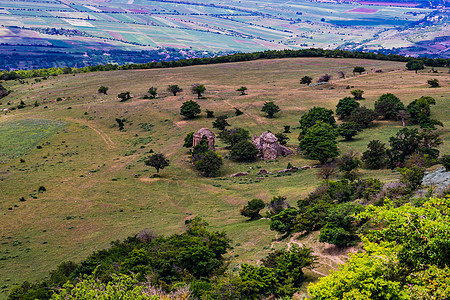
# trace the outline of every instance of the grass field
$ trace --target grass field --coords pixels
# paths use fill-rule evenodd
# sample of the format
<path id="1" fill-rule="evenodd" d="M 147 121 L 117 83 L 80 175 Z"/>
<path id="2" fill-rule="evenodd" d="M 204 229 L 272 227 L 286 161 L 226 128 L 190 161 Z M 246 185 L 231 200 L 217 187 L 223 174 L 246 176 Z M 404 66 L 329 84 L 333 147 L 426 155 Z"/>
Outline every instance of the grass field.
<path id="1" fill-rule="evenodd" d="M 230 125 L 248 129 L 253 134 L 260 134 L 264 131 L 280 132 L 285 124 L 292 127 L 288 146 L 294 150 L 297 146 L 298 124 L 301 115 L 315 105 L 334 109 L 339 99 L 350 95 L 348 86 L 364 90 L 366 99 L 360 103 L 372 108 L 375 100 L 384 93 L 392 92 L 406 104 L 423 95 L 435 97 L 437 104 L 432 109 L 433 117 L 442 120 L 445 126 L 440 132 L 444 141 L 440 152 L 450 153 L 450 131 L 449 78 L 447 69 L 438 69 L 438 73 L 430 73 L 427 69 L 416 73 L 404 70 L 404 63 L 369 60 L 306 58 L 269 60 L 167 69 L 104 72 L 57 76 L 39 82 L 29 79 L 28 83 L 8 82 L 1 84 L 14 91 L 1 101 L 0 110 L 10 107 L 7 102 L 17 105 L 22 99 L 29 107 L 0 115 L 0 153 L 10 155 L 7 149 L 20 150 L 14 158 L 0 164 L 0 278 L 1 298 L 5 298 L 8 291 L 24 280 L 34 280 L 46 275 L 48 270 L 67 260 L 79 261 L 95 250 L 107 247 L 110 241 L 124 238 L 144 228 L 150 228 L 160 234 L 169 234 L 182 231 L 185 219 L 200 216 L 210 223 L 211 228 L 226 231 L 232 239 L 234 247 L 229 254 L 232 259 L 231 268 L 242 262 L 255 263 L 273 248 L 282 247 L 291 241 L 276 241 L 276 233 L 269 230 L 269 219 L 248 222 L 238 211 L 249 199 L 260 198 L 267 202 L 274 196 L 284 195 L 292 205 L 317 185 L 314 168 L 282 177 L 275 172 L 290 163 L 298 167 L 315 163 L 297 154 L 271 161 L 238 164 L 226 159 L 221 176 L 217 178 L 200 178 L 188 161 L 188 152 L 182 145 L 186 133 L 205 127 L 211 128 L 212 119 L 205 118 L 204 109 L 213 110 L 216 115 L 228 114 Z M 362 153 L 371 139 L 379 139 L 385 142 L 401 128 L 400 122 L 377 121 L 374 127 L 364 131 L 352 142 L 339 141 L 341 152 L 352 148 Z M 312 247 L 321 258 L 321 266 L 309 275 L 311 280 L 323 275 L 343 260 L 344 251 L 332 253 L 327 245 L 317 242 L 317 232 L 299 241 Z M 142 163 L 151 151 L 166 153 L 172 164 L 161 172 L 161 178 L 150 178 L 154 171 Z M 179 114 L 179 107 L 185 100 L 195 100 L 202 106 L 202 116 L 194 120 L 184 120 Z M 308 88 L 298 83 L 305 74 L 317 78 L 326 72 L 334 76 L 330 84 Z M 265 101 L 274 101 L 282 110 L 277 118 L 267 119 L 260 110 Z M 397 178 L 397 173 L 389 170 L 375 171 L 362 170 L 362 175 L 388 181 Z M 207 89 L 204 99 L 198 99 L 189 91 L 193 83 L 203 83 Z M 178 84 L 185 90 L 175 98 L 165 91 L 168 84 Z M 158 87 L 159 97 L 152 100 L 141 99 L 150 86 Z M 133 97 L 129 102 L 119 103 L 116 94 L 129 90 Z M 439 78 L 442 88 L 429 89 L 426 81 L 432 78 Z M 353 77 L 353 66 L 364 66 L 370 73 Z M 260 180 L 256 174 L 261 167 L 275 173 Z M 119 131 L 115 118 L 126 118 L 125 131 Z M 227 157 L 228 153 L 221 141 L 217 140 L 217 152 Z M 228 176 L 239 171 L 248 171 L 250 176 L 238 178 Z M 98 94 L 97 90 L 102 84 L 109 87 L 108 95 Z M 248 87 L 248 95 L 241 96 L 235 90 L 241 86 Z M 33 124 L 46 119 L 43 132 Z M 347 73 L 347 79 L 337 79 L 338 70 Z M 234 117 L 234 107 L 241 109 L 245 114 Z M 384 73 L 371 73 L 370 69 L 382 69 Z M 34 132 L 39 132 L 39 139 L 33 139 Z M 24 146 L 17 147 L 17 136 Z M 47 191 L 39 192 L 39 186 L 44 186 Z M 14 124 L 26 124 L 21 127 L 14 128 Z M 41 105 L 32 107 L 35 100 Z"/>

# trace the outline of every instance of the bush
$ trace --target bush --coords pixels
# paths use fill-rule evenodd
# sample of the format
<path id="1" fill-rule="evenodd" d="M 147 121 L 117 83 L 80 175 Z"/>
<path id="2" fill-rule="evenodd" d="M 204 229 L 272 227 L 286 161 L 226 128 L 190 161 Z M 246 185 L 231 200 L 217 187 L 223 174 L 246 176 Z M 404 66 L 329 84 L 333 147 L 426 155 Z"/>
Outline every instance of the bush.
<path id="1" fill-rule="evenodd" d="M 206 87 L 202 84 L 195 83 L 191 88 L 191 90 L 193 94 L 197 94 L 198 99 L 200 99 L 201 98 L 203 93 L 206 91 Z"/>
<path id="2" fill-rule="evenodd" d="M 430 105 L 435 105 L 436 103 L 435 99 L 431 97 L 425 96 L 411 102 L 407 107 L 407 111 L 410 115 L 410 119 L 413 124 L 419 124 L 423 128 L 427 128 L 436 129 L 435 127 L 436 125 L 443 126 L 442 122 L 430 118 L 431 113 L 431 109 Z"/>
<path id="3" fill-rule="evenodd" d="M 349 92 L 353 95 L 353 96 L 355 100 L 362 100 L 365 99 L 361 96 L 364 94 L 364 91 L 359 89 L 356 89 Z"/>
<path id="4" fill-rule="evenodd" d="M 444 166 L 446 171 L 449 172 L 450 170 L 450 155 L 443 155 L 440 160 L 440 163 Z"/>
<path id="5" fill-rule="evenodd" d="M 246 95 L 247 88 L 244 86 L 242 86 L 235 91 L 237 91 L 241 92 L 241 95 Z"/>
<path id="6" fill-rule="evenodd" d="M 176 96 L 177 94 L 178 93 L 183 91 L 184 90 L 177 85 L 169 85 L 167 89 L 167 91 L 173 94 L 173 96 Z"/>
<path id="7" fill-rule="evenodd" d="M 189 101 L 184 102 L 180 108 L 180 115 L 182 115 L 187 119 L 192 119 L 196 117 L 197 115 L 201 113 L 200 105 L 194 101 L 193 100 L 189 100 Z"/>
<path id="8" fill-rule="evenodd" d="M 214 118 L 214 111 L 213 111 L 206 109 L 207 118 Z"/>
<path id="9" fill-rule="evenodd" d="M 250 201 L 248 201 L 248 204 L 241 209 L 241 215 L 242 215 L 251 219 L 249 220 L 256 220 L 261 218 L 262 217 L 259 212 L 265 207 L 265 203 L 260 199 L 254 199 Z"/>
<path id="10" fill-rule="evenodd" d="M 229 127 L 230 125 L 227 121 L 227 119 L 228 117 L 224 115 L 220 116 L 218 116 L 214 122 L 213 120 L 212 126 L 217 129 L 221 131 L 224 131 L 228 125 Z"/>
<path id="11" fill-rule="evenodd" d="M 312 80 L 313 79 L 309 76 L 305 76 L 301 78 L 300 83 L 301 84 L 305 84 L 309 86 L 311 84 Z"/>
<path id="12" fill-rule="evenodd" d="M 107 95 L 107 90 L 108 92 L 109 88 L 105 86 L 100 86 L 98 89 L 98 93 L 101 93 Z"/>
<path id="13" fill-rule="evenodd" d="M 269 211 L 269 215 L 274 215 L 278 214 L 285 209 L 290 208 L 290 206 L 288 202 L 286 201 L 286 197 L 280 196 L 274 196 L 270 202 L 267 206 Z"/>
<path id="14" fill-rule="evenodd" d="M 231 159 L 242 162 L 250 162 L 255 161 L 258 153 L 258 150 L 255 145 L 251 142 L 247 140 L 242 140 L 238 142 L 238 143 L 231 147 L 231 150 L 230 155 Z"/>
<path id="15" fill-rule="evenodd" d="M 319 83 L 325 82 L 329 82 L 331 80 L 332 76 L 328 74 L 325 74 L 320 77 L 319 78 L 317 81 Z"/>
<path id="16" fill-rule="evenodd" d="M 234 107 L 235 111 L 235 116 L 238 116 L 243 114 L 243 112 L 238 108 Z"/>
<path id="17" fill-rule="evenodd" d="M 282 133 L 276 133 L 275 136 L 278 139 L 278 143 L 281 145 L 286 145 L 289 139 L 289 138 L 286 134 Z"/>
<path id="18" fill-rule="evenodd" d="M 437 79 L 431 79 L 426 82 L 430 85 L 430 88 L 435 88 L 440 87 L 439 80 Z"/>
<path id="19" fill-rule="evenodd" d="M 298 211 L 294 208 L 288 208 L 283 210 L 278 214 L 271 217 L 271 221 L 270 228 L 271 230 L 276 231 L 282 234 L 290 234 L 294 229 L 295 221 L 297 217 L 298 213 Z"/>
<path id="20" fill-rule="evenodd" d="M 400 182 L 405 183 L 410 190 L 413 191 L 417 189 L 421 184 L 425 172 L 425 168 L 416 165 L 412 165 L 409 167 L 399 168 L 397 169 L 398 171 L 401 175 Z"/>
<path id="21" fill-rule="evenodd" d="M 126 91 L 128 92 L 123 92 L 117 95 L 119 96 L 117 96 L 120 100 L 120 102 L 124 102 L 130 99 L 131 99 L 130 92 Z"/>
<path id="22" fill-rule="evenodd" d="M 187 134 L 184 140 L 183 148 L 184 147 L 189 148 L 193 147 L 193 134 L 196 132 L 191 132 Z"/>
<path id="23" fill-rule="evenodd" d="M 364 67 L 358 66 L 356 66 L 355 68 L 354 66 L 353 73 L 357 73 L 361 74 L 366 71 Z"/>
<path id="24" fill-rule="evenodd" d="M 208 150 L 199 160 L 194 163 L 195 166 L 198 171 L 200 171 L 203 176 L 208 177 L 214 177 L 218 175 L 221 167 L 223 165 L 222 158 L 221 156 L 214 152 L 210 150 Z"/>
<path id="25" fill-rule="evenodd" d="M 155 99 L 157 95 L 157 88 L 156 88 L 152 86 L 152 87 L 149 88 L 147 93 L 151 96 L 148 97 L 151 99 Z"/>
<path id="26" fill-rule="evenodd" d="M 247 130 L 243 128 L 231 128 L 233 129 L 226 130 L 221 132 L 219 136 L 225 143 L 229 145 L 229 147 L 232 147 L 241 141 L 250 139 L 250 132 Z"/>

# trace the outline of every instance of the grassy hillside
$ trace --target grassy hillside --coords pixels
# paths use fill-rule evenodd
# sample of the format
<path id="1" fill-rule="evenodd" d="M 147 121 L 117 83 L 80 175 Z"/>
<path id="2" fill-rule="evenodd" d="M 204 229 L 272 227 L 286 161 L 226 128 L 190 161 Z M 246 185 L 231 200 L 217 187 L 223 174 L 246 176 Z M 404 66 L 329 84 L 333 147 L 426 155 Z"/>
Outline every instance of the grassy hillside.
<path id="1" fill-rule="evenodd" d="M 433 117 L 443 121 L 445 127 L 439 131 L 445 141 L 440 152 L 450 153 L 449 78 L 447 69 L 439 69 L 437 73 L 404 71 L 404 63 L 369 60 L 310 58 L 297 58 L 155 70 L 118 71 L 57 76 L 37 82 L 29 78 L 24 85 L 16 81 L 1 84 L 14 92 L 1 100 L 0 110 L 17 105 L 22 100 L 29 106 L 0 115 L 0 222 L 1 226 L 0 249 L 0 299 L 17 283 L 40 278 L 61 262 L 67 260 L 79 261 L 95 250 L 107 247 L 110 241 L 126 237 L 148 227 L 161 235 L 183 231 L 184 220 L 198 215 L 209 222 L 212 228 L 226 231 L 235 245 L 229 256 L 234 256 L 231 267 L 243 262 L 256 262 L 272 247 L 283 247 L 288 241 L 275 241 L 276 233 L 269 230 L 269 219 L 247 222 L 238 211 L 249 199 L 260 198 L 267 202 L 274 196 L 283 195 L 293 204 L 317 185 L 314 168 L 286 176 L 277 175 L 276 171 L 285 168 L 289 162 L 297 167 L 314 164 L 298 154 L 273 161 L 237 164 L 226 159 L 221 178 L 201 178 L 188 161 L 188 150 L 181 145 L 186 134 L 204 127 L 212 128 L 210 119 L 205 117 L 204 109 L 213 110 L 216 115 L 228 114 L 230 125 L 248 129 L 253 134 L 260 134 L 264 131 L 280 132 L 286 124 L 293 129 L 287 146 L 297 148 L 298 124 L 299 117 L 314 105 L 334 109 L 340 98 L 350 95 L 348 86 L 364 90 L 366 99 L 360 103 L 372 109 L 375 100 L 385 92 L 395 93 L 405 104 L 424 95 L 435 97 L 437 104 L 431 108 Z M 377 121 L 374 127 L 364 131 L 352 142 L 339 142 L 340 151 L 351 149 L 363 152 L 371 139 L 385 141 L 402 127 L 400 122 Z M 321 266 L 311 275 L 311 279 L 326 273 L 340 262 L 345 251 L 332 252 L 317 241 L 317 234 L 313 234 L 300 241 L 313 247 L 321 257 Z M 197 100 L 203 110 L 201 118 L 185 121 L 179 114 L 179 108 L 185 100 L 196 100 L 196 96 L 190 93 L 190 85 L 200 83 L 206 86 L 205 99 Z M 151 151 L 166 153 L 172 164 L 161 172 L 161 178 L 150 178 L 155 170 L 145 166 L 143 160 Z M 330 84 L 312 87 L 300 85 L 299 80 L 304 74 L 317 78 L 325 72 L 334 76 Z M 277 118 L 267 119 L 260 110 L 265 101 L 274 101 L 282 110 Z M 375 171 L 362 170 L 362 174 L 386 181 L 396 178 L 398 173 L 389 170 Z M 352 77 L 353 66 L 364 66 L 367 70 L 382 69 L 383 73 L 370 73 Z M 150 86 L 158 87 L 159 97 L 151 100 L 141 99 Z M 178 84 L 185 90 L 175 97 L 166 92 L 167 84 Z M 134 98 L 120 104 L 116 94 L 128 90 Z M 426 81 L 432 78 L 439 78 L 442 88 L 430 89 Z M 261 167 L 275 173 L 259 180 L 256 174 Z M 217 151 L 227 157 L 228 152 L 220 140 L 216 140 Z M 119 131 L 115 118 L 126 118 L 125 131 Z M 232 178 L 228 176 L 239 171 L 250 172 L 248 177 Z M 241 96 L 235 90 L 241 86 L 248 87 L 248 95 Z M 100 85 L 109 86 L 108 95 L 97 94 Z M 337 71 L 346 72 L 348 79 L 338 79 Z M 240 116 L 234 116 L 234 106 L 245 112 Z M 39 193 L 39 186 L 44 186 L 46 190 Z M 36 100 L 40 106 L 33 107 Z"/>

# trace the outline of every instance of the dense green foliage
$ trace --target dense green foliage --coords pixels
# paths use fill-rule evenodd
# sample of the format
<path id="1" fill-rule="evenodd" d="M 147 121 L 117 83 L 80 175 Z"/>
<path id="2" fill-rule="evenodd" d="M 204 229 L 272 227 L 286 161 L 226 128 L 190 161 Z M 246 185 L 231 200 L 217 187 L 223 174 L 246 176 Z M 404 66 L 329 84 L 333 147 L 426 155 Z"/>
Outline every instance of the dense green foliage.
<path id="1" fill-rule="evenodd" d="M 300 80 L 300 84 L 305 84 L 309 86 L 311 84 L 312 80 L 313 79 L 309 76 L 303 76 Z"/>
<path id="2" fill-rule="evenodd" d="M 183 147 L 188 148 L 194 147 L 193 146 L 193 136 L 195 132 L 191 132 L 189 133 L 185 136 L 184 141 Z"/>
<path id="3" fill-rule="evenodd" d="M 213 177 L 218 175 L 221 167 L 223 165 L 222 156 L 221 156 L 213 151 L 209 150 L 204 153 L 201 156 L 198 160 L 194 162 L 194 164 L 197 170 L 200 171 L 203 176 L 208 177 Z"/>
<path id="4" fill-rule="evenodd" d="M 450 213 L 450 199 L 431 199 L 418 208 L 408 204 L 395 208 L 389 202 L 382 207 L 368 206 L 365 211 L 359 214 L 358 219 L 370 219 L 372 229 L 363 240 L 365 252 L 351 255 L 350 260 L 328 276 L 321 278 L 319 282 L 308 287 L 311 299 L 445 299 L 450 297 L 449 281 L 450 269 Z"/>
<path id="5" fill-rule="evenodd" d="M 254 144 L 250 141 L 245 139 L 240 141 L 231 147 L 230 156 L 231 159 L 242 162 L 250 162 L 255 161 L 258 153 L 258 150 Z"/>
<path id="6" fill-rule="evenodd" d="M 411 59 L 413 60 L 409 60 L 406 64 L 406 68 L 409 70 L 414 70 L 417 74 L 418 70 L 420 70 L 424 69 L 424 65 L 423 61 L 416 59 Z"/>
<path id="7" fill-rule="evenodd" d="M 220 115 L 222 116 L 218 116 L 214 122 L 213 120 L 212 126 L 217 129 L 221 131 L 224 131 L 228 125 L 229 127 L 230 125 L 227 121 L 228 117 L 225 115 Z"/>
<path id="8" fill-rule="evenodd" d="M 222 131 L 219 136 L 225 143 L 229 145 L 230 148 L 242 141 L 246 140 L 246 141 L 250 140 L 250 132 L 247 130 L 243 128 L 233 128 L 231 129 Z"/>
<path id="9" fill-rule="evenodd" d="M 320 122 L 308 129 L 308 130 L 304 136 L 300 141 L 299 145 L 305 156 L 310 159 L 319 160 L 321 164 L 327 162 L 329 159 L 337 157 L 339 155 L 339 151 L 336 139 L 338 134 L 336 129 L 332 126 L 326 123 Z"/>
<path id="10" fill-rule="evenodd" d="M 130 92 L 128 91 L 124 92 L 119 93 L 117 97 L 120 99 L 120 102 L 124 102 L 130 100 L 131 98 Z"/>
<path id="11" fill-rule="evenodd" d="M 206 91 L 206 87 L 202 84 L 197 84 L 199 83 L 195 84 L 191 87 L 191 90 L 193 94 L 197 94 L 198 99 L 200 99 L 201 98 L 203 93 Z"/>
<path id="12" fill-rule="evenodd" d="M 405 108 L 403 104 L 400 99 L 393 94 L 392 93 L 388 93 L 380 96 L 378 100 L 376 100 L 374 105 L 375 111 L 375 112 L 386 119 L 391 120 L 396 120 L 398 114 L 400 110 L 404 110 Z"/>
<path id="13" fill-rule="evenodd" d="M 361 96 L 364 94 L 364 91 L 359 89 L 356 89 L 349 92 L 353 95 L 353 96 L 355 100 L 362 100 L 365 99 Z"/>
<path id="14" fill-rule="evenodd" d="M 363 153 L 362 158 L 365 167 L 369 169 L 381 169 L 385 167 L 386 165 L 387 160 L 387 156 L 385 144 L 378 140 L 372 140 L 367 144 L 368 150 Z"/>
<path id="15" fill-rule="evenodd" d="M 196 117 L 201 112 L 200 105 L 194 101 L 193 100 L 189 100 L 189 101 L 184 102 L 180 108 L 180 115 L 182 115 L 187 119 L 192 119 Z"/>
<path id="16" fill-rule="evenodd" d="M 367 70 L 365 68 L 360 66 L 356 66 L 355 68 L 354 66 L 353 73 L 357 73 L 361 74 Z"/>
<path id="17" fill-rule="evenodd" d="M 299 120 L 300 124 L 301 131 L 300 135 L 305 135 L 309 128 L 313 127 L 316 123 L 316 122 L 321 121 L 330 125 L 333 127 L 336 127 L 336 122 L 333 115 L 334 114 L 332 110 L 321 107 L 313 107 L 305 114 L 301 117 L 300 122 Z"/>
<path id="18" fill-rule="evenodd" d="M 357 135 L 358 131 L 359 128 L 357 124 L 353 122 L 346 122 L 339 125 L 338 130 L 339 135 L 341 135 L 347 141 L 352 140 L 355 135 Z"/>
<path id="19" fill-rule="evenodd" d="M 265 203 L 260 199 L 253 199 L 247 202 L 249 203 L 241 209 L 241 215 L 242 215 L 251 219 L 249 220 L 254 220 L 259 219 L 262 217 L 259 212 L 265 207 Z"/>
<path id="20" fill-rule="evenodd" d="M 98 93 L 101 93 L 106 95 L 109 88 L 105 86 L 100 86 L 98 89 Z"/>
<path id="21" fill-rule="evenodd" d="M 364 106 L 357 108 L 353 110 L 351 114 L 348 118 L 348 122 L 349 121 L 356 123 L 360 129 L 363 129 L 368 128 L 372 126 L 373 122 L 377 117 L 377 113 L 372 110 L 367 108 Z"/>
<path id="22" fill-rule="evenodd" d="M 435 129 L 435 125 L 443 126 L 442 122 L 430 118 L 431 113 L 431 109 L 430 105 L 435 105 L 436 103 L 435 99 L 431 97 L 425 96 L 411 102 L 407 107 L 407 111 L 410 115 L 410 120 L 412 124 L 416 124 L 420 125 L 420 127 L 424 128 L 428 128 Z"/>
<path id="23" fill-rule="evenodd" d="M 345 97 L 345 98 L 339 100 L 339 101 L 336 107 L 336 115 L 338 115 L 341 119 L 345 119 L 349 117 L 355 109 L 357 109 L 360 105 L 360 103 L 354 98 L 349 97 Z"/>

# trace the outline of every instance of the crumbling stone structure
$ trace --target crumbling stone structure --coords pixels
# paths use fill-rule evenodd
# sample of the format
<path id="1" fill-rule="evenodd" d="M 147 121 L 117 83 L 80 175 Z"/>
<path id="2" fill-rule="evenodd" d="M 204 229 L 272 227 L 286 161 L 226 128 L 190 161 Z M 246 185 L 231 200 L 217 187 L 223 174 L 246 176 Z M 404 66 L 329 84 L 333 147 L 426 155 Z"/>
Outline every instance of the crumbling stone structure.
<path id="1" fill-rule="evenodd" d="M 204 135 L 207 139 L 209 148 L 211 149 L 209 150 L 215 151 L 215 135 L 212 131 L 207 128 L 202 128 L 193 134 L 193 147 L 194 147 L 200 143 Z"/>

